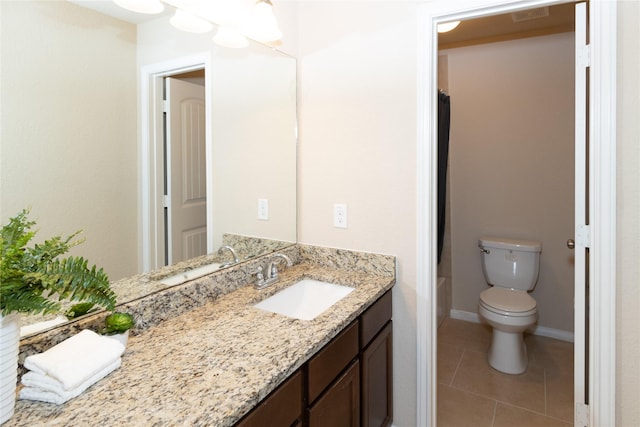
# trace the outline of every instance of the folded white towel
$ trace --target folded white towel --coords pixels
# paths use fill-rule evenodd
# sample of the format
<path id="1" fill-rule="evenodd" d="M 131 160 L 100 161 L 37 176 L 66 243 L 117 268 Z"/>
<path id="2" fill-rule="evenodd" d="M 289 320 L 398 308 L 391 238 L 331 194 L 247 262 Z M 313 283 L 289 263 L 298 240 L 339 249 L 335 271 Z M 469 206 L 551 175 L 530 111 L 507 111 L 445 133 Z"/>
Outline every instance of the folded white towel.
<path id="1" fill-rule="evenodd" d="M 114 362 L 101 370 L 72 390 L 64 390 L 61 384 L 57 381 L 45 375 L 32 372 L 25 373 L 22 377 L 21 383 L 26 386 L 19 391 L 19 399 L 34 400 L 41 401 L 60 405 L 71 399 L 76 397 L 92 385 L 103 378 L 116 369 L 121 366 L 121 358 L 117 358 Z"/>
<path id="2" fill-rule="evenodd" d="M 24 367 L 34 372 L 48 376 L 58 381 L 66 392 L 73 390 L 109 366 L 122 355 L 125 349 L 120 342 L 97 334 L 89 330 L 84 330 L 79 333 L 42 353 L 29 356 L 25 359 Z"/>

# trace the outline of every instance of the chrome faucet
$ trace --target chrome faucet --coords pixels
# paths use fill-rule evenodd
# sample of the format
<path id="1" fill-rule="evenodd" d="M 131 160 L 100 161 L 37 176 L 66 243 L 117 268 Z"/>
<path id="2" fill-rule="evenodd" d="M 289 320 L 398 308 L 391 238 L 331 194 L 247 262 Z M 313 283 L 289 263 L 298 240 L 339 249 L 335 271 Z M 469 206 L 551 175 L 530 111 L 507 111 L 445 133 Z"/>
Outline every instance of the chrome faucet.
<path id="1" fill-rule="evenodd" d="M 279 275 L 277 265 L 280 261 L 284 260 L 287 266 L 292 266 L 293 264 L 292 260 L 286 255 L 281 253 L 275 253 L 268 264 L 266 273 L 267 277 L 264 275 L 262 266 L 259 266 L 256 273 L 257 281 L 255 285 L 255 289 L 263 289 L 268 286 L 278 281 Z"/>
<path id="2" fill-rule="evenodd" d="M 291 259 L 287 255 L 280 253 L 275 253 L 268 266 L 267 272 L 268 274 L 268 278 L 273 279 L 278 279 L 278 274 L 277 263 L 282 260 L 286 261 L 286 266 L 290 267 L 294 264 Z"/>
<path id="3" fill-rule="evenodd" d="M 225 245 L 220 247 L 218 251 L 218 255 L 222 256 L 225 250 L 230 251 L 233 257 L 233 261 L 228 261 L 221 265 L 221 267 L 227 267 L 234 264 L 238 263 L 240 261 L 238 256 L 236 252 L 231 246 Z"/>

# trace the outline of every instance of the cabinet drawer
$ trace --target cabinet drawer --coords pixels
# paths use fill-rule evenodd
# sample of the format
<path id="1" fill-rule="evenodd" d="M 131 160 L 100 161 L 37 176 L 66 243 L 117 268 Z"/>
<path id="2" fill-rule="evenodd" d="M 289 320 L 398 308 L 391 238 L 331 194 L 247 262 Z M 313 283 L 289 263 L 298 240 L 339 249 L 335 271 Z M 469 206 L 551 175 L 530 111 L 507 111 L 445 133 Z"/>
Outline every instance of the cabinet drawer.
<path id="1" fill-rule="evenodd" d="M 270 395 L 242 420 L 235 427 L 288 427 L 294 424 L 297 420 L 301 419 L 302 411 L 302 372 L 298 371 L 275 390 Z"/>
<path id="2" fill-rule="evenodd" d="M 316 355 L 307 363 L 308 389 L 308 402 L 313 402 L 322 392 L 358 354 L 358 321 L 356 320 L 328 344 Z"/>
<path id="3" fill-rule="evenodd" d="M 360 391 L 359 364 L 356 359 L 350 367 L 327 391 L 308 411 L 308 427 L 360 427 Z"/>
<path id="4" fill-rule="evenodd" d="M 373 338 L 392 317 L 392 292 L 390 289 L 381 297 L 368 309 L 364 312 L 360 318 L 360 348 L 364 349 Z"/>

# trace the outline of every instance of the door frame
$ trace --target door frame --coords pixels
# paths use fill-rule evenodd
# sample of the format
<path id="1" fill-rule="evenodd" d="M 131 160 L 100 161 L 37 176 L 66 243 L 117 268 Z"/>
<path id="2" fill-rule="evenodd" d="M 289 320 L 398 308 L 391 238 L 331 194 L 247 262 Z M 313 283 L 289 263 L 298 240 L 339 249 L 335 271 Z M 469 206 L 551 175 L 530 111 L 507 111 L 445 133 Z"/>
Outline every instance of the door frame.
<path id="1" fill-rule="evenodd" d="M 590 148 L 590 209 L 591 213 L 590 292 L 589 365 L 588 369 L 590 385 L 588 415 L 590 425 L 615 425 L 615 348 L 616 218 L 616 18 L 617 8 L 615 2 L 591 1 L 589 5 L 589 28 L 591 49 L 589 122 Z M 431 141 L 437 141 L 437 107 L 436 103 L 438 51 L 436 30 L 438 23 L 461 19 L 468 19 L 564 3 L 569 1 L 535 0 L 468 0 L 453 2 L 449 0 L 437 0 L 418 6 L 417 23 L 417 84 L 418 88 L 417 123 L 417 281 L 416 288 L 417 406 L 416 421 L 419 426 L 437 426 L 437 323 L 436 255 L 437 145 Z"/>
<path id="2" fill-rule="evenodd" d="M 139 208 L 139 230 L 141 272 L 147 272 L 162 267 L 164 263 L 164 163 L 163 143 L 164 133 L 162 117 L 163 105 L 163 78 L 170 76 L 203 68 L 205 72 L 205 108 L 207 112 L 205 118 L 206 148 L 205 154 L 206 158 L 207 236 L 207 253 L 213 252 L 213 226 L 209 220 L 213 211 L 213 182 L 212 118 L 210 113 L 212 109 L 212 70 L 212 59 L 210 51 L 142 66 L 140 70 L 140 109 L 139 178 L 140 197 Z"/>

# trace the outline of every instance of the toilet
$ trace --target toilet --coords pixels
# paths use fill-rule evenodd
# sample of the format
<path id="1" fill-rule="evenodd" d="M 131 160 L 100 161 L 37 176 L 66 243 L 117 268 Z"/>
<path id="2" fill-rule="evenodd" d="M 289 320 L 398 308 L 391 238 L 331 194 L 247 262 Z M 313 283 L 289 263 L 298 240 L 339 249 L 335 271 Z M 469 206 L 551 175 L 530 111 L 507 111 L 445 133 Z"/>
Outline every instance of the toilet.
<path id="1" fill-rule="evenodd" d="M 523 340 L 523 332 L 535 324 L 537 317 L 537 305 L 535 299 L 530 296 L 528 292 L 534 289 L 538 277 L 541 246 L 540 242 L 515 240 L 503 238 L 488 237 L 477 240 L 481 252 L 483 273 L 487 282 L 491 287 L 481 292 L 479 303 L 479 317 L 493 328 L 492 340 L 488 356 L 489 363 L 494 369 L 509 374 L 520 374 L 526 370 L 528 361 L 526 347 Z"/>

